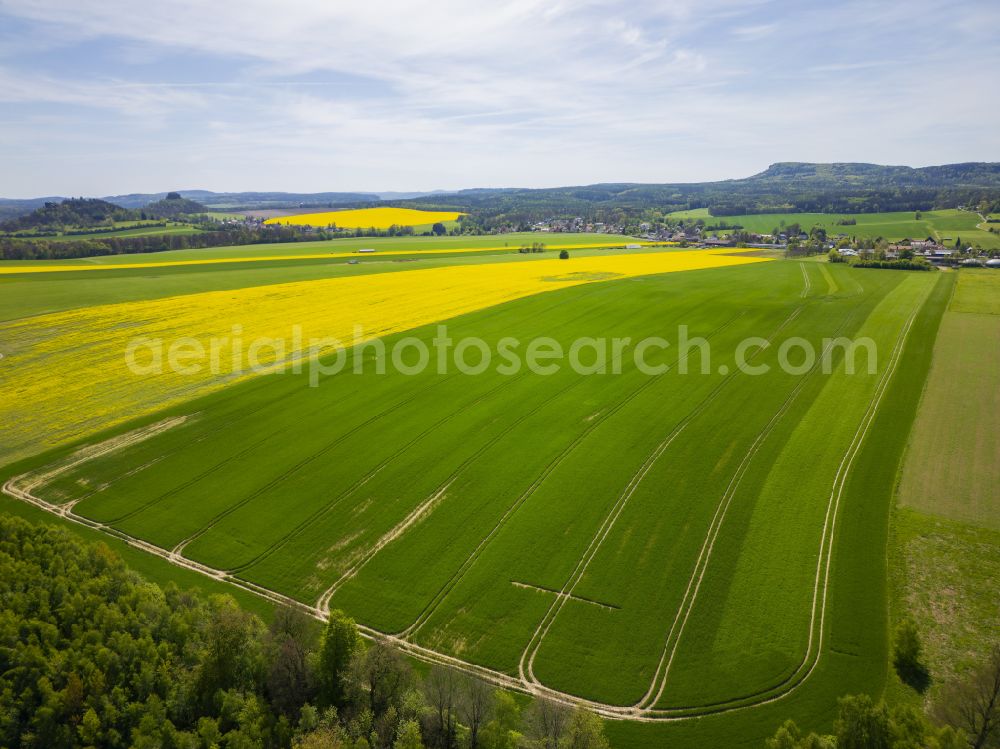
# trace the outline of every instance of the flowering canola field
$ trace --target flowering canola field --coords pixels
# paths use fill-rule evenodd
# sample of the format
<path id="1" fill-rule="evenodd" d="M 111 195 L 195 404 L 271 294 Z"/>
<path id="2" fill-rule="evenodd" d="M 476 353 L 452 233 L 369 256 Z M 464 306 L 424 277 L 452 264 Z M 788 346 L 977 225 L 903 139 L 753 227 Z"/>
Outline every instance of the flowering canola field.
<path id="1" fill-rule="evenodd" d="M 5 341 L 0 383 L 5 396 L 0 404 L 0 423 L 5 424 L 5 438 L 0 448 L 0 464 L 208 392 L 242 376 L 254 339 L 276 339 L 281 345 L 256 347 L 257 364 L 274 364 L 295 356 L 309 355 L 309 339 L 331 337 L 348 345 L 355 341 L 355 329 L 360 326 L 362 340 L 388 335 L 538 293 L 591 282 L 662 273 L 763 262 L 761 258 L 732 256 L 710 251 L 594 257 L 438 268 L 261 286 L 99 306 L 32 317 L 0 324 L 0 340 Z M 185 374 L 173 371 L 136 375 L 126 364 L 126 351 L 137 341 L 162 341 L 162 348 L 218 345 L 218 367 Z M 136 363 L 151 364 L 150 346 L 136 347 Z"/>
<path id="2" fill-rule="evenodd" d="M 402 226 L 416 226 L 456 220 L 463 214 L 459 212 L 439 211 L 427 211 L 411 209 L 385 207 L 300 214 L 296 215 L 277 217 L 266 220 L 265 224 L 307 225 L 317 227 L 324 227 L 334 224 L 340 228 L 367 228 L 386 229 L 393 225 Z"/>

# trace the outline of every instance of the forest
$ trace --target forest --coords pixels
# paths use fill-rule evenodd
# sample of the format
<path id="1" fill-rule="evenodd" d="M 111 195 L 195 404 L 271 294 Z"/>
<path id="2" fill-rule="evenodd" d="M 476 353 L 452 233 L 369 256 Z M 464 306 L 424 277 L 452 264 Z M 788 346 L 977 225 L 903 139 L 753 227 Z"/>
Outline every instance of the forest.
<path id="1" fill-rule="evenodd" d="M 524 708 L 524 701 L 451 670 L 436 668 L 419 672 L 387 645 L 362 642 L 354 622 L 336 611 L 324 627 L 303 612 L 279 607 L 268 625 L 225 595 L 207 596 L 169 584 L 162 589 L 133 572 L 104 544 L 87 544 L 63 530 L 0 515 L 0 746 L 51 749 L 80 746 L 197 749 L 244 749 L 293 747 L 418 749 L 422 747 L 505 749 L 607 749 L 602 723 L 596 716 L 539 700 Z"/>

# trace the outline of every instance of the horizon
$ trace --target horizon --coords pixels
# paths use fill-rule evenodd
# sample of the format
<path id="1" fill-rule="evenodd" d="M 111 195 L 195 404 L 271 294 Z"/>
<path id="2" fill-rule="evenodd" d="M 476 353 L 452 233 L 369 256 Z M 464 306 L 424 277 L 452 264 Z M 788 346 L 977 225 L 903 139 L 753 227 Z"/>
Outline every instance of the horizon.
<path id="1" fill-rule="evenodd" d="M 193 184 L 216 193 L 241 185 L 267 185 L 270 192 L 422 192 L 520 185 L 529 188 L 610 183 L 692 183 L 746 177 L 780 161 L 929 165 L 981 161 L 1000 146 L 994 126 L 1000 107 L 969 70 L 994 70 L 1000 61 L 993 35 L 1000 9 L 980 0 L 871 7 L 866 3 L 709 2 L 560 4 L 528 0 L 502 7 L 450 3 L 422 9 L 399 3 L 337 8 L 305 0 L 288 4 L 276 15 L 267 4 L 202 6 L 177 0 L 141 9 L 119 0 L 83 7 L 61 0 L 5 0 L 0 6 L 0 97 L 10 113 L 0 122 L 3 196 L 108 195 L 162 192 L 161 185 Z"/>
<path id="2" fill-rule="evenodd" d="M 102 194 L 56 194 L 22 196 L 0 195 L 0 201 L 27 201 L 47 199 L 109 199 L 144 195 L 156 195 L 176 192 L 181 194 L 203 192 L 234 195 L 260 193 L 265 194 L 316 195 L 328 193 L 358 193 L 377 197 L 382 194 L 401 193 L 420 193 L 420 196 L 456 194 L 467 190 L 528 190 L 565 189 L 603 185 L 627 185 L 650 186 L 664 184 L 688 185 L 743 180 L 758 176 L 777 164 L 800 163 L 823 165 L 862 165 L 892 168 L 903 168 L 918 169 L 966 164 L 1000 164 L 1000 161 L 983 161 L 959 162 L 946 164 L 936 163 L 922 165 L 896 164 L 882 164 L 874 162 L 851 161 L 845 162 L 796 162 L 782 161 L 770 163 L 767 167 L 749 175 L 723 178 L 718 180 L 687 182 L 635 182 L 622 180 L 571 184 L 557 184 L 529 187 L 513 185 L 485 186 L 481 185 L 444 189 L 439 188 L 403 190 L 399 189 L 371 190 L 337 189 L 318 189 L 314 191 L 296 190 L 270 190 L 258 188 L 229 189 L 209 189 L 200 187 L 174 188 L 145 191 L 120 191 Z M 388 198 L 383 200 L 404 200 L 409 198 Z"/>

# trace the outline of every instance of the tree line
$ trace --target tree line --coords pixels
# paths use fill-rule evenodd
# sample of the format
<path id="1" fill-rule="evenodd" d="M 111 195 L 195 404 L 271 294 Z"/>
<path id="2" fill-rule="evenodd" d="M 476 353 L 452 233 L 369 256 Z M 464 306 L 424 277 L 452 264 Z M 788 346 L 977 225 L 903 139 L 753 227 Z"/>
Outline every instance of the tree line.
<path id="1" fill-rule="evenodd" d="M 206 220 L 193 226 L 201 231 L 189 234 L 154 234 L 138 236 L 100 236 L 106 229 L 74 230 L 71 235 L 92 235 L 82 239 L 50 238 L 36 233 L 30 236 L 0 236 L 0 259 L 15 260 L 68 259 L 108 255 L 118 255 L 242 245 L 320 241 L 341 238 L 414 236 L 414 227 L 393 225 L 385 229 L 372 228 L 340 229 L 333 227 L 318 229 L 274 224 L 270 225 L 248 223 L 235 225 Z M 440 230 L 433 230 L 424 234 L 440 236 L 448 231 L 440 224 Z"/>
<path id="2" fill-rule="evenodd" d="M 142 579 L 103 543 L 85 543 L 63 530 L 10 517 L 0 519 L 0 746 L 51 749 L 74 747 L 135 747 L 139 749 L 414 749 L 608 749 L 600 718 L 540 699 L 530 703 L 453 670 L 435 666 L 420 674 L 399 653 L 381 642 L 364 643 L 353 620 L 335 610 L 324 627 L 301 610 L 278 608 L 269 624 L 238 606 L 232 597 L 180 590 L 173 582 L 161 587 Z"/>
<path id="3" fill-rule="evenodd" d="M 0 258 L 11 260 L 65 259 L 109 255 L 147 253 L 164 251 L 251 244 L 309 241 L 325 238 L 322 233 L 307 233 L 297 228 L 273 225 L 255 227 L 242 225 L 233 227 L 212 224 L 200 227 L 204 230 L 197 233 L 106 237 L 79 239 L 14 238 L 0 237 Z"/>

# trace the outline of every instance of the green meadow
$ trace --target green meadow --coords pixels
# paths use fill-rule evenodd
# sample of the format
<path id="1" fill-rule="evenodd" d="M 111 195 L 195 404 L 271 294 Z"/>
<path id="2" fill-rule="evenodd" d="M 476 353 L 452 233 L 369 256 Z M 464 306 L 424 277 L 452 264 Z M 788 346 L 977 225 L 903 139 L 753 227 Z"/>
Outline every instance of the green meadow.
<path id="1" fill-rule="evenodd" d="M 996 500 L 1000 475 L 1000 357 L 982 353 L 1000 351 L 1000 274 L 992 269 L 963 269 L 957 272 L 956 289 L 941 323 L 941 334 L 937 340 L 931 369 L 912 436 L 899 490 L 901 505 L 923 512 L 1000 530 L 1000 508 Z"/>
<path id="2" fill-rule="evenodd" d="M 932 352 L 931 365 L 901 468 L 895 498 L 890 545 L 891 612 L 894 623 L 907 616 L 918 622 L 931 678 L 929 699 L 936 699 L 939 687 L 950 679 L 959 676 L 993 646 L 1000 627 L 1000 601 L 995 592 L 1000 571 L 1000 507 L 997 488 L 1000 483 L 1000 432 L 998 394 L 1000 390 L 1000 368 L 996 354 L 1000 341 L 1000 274 L 994 270 L 963 268 L 953 273 L 953 291 Z M 921 698 L 893 677 L 888 692 L 896 699 L 914 702 Z"/>
<path id="3" fill-rule="evenodd" d="M 671 343 L 647 352 L 656 374 L 641 371 L 630 351 L 607 354 L 609 373 L 578 374 L 564 365 L 554 374 L 438 371 L 376 373 L 370 357 L 362 374 L 344 371 L 310 384 L 308 373 L 261 376 L 3 469 L 3 477 L 34 475 L 33 495 L 100 528 L 213 570 L 219 580 L 272 591 L 323 611 L 342 608 L 371 631 L 394 635 L 405 652 L 454 658 L 528 690 L 549 690 L 623 718 L 627 709 L 651 722 L 609 721 L 614 746 L 758 746 L 786 716 L 810 725 L 827 725 L 839 694 L 880 691 L 886 682 L 888 589 L 884 572 L 890 507 L 896 476 L 956 274 L 871 271 L 812 262 L 777 261 L 582 285 L 529 297 L 446 321 L 451 338 L 478 337 L 494 352 L 502 339 L 550 336 L 566 350 L 579 338 L 644 340 L 658 335 Z M 410 264 L 368 258 L 354 266 L 321 255 L 372 245 L 384 252 L 424 249 L 421 265 L 533 261 L 515 252 L 431 256 L 435 248 L 517 247 L 539 235 L 501 237 L 359 240 L 156 253 L 156 260 L 316 254 L 308 260 L 0 276 L 0 285 L 17 297 L 0 310 L 7 318 L 95 304 L 347 274 L 393 272 Z M 870 339 L 875 358 L 832 344 L 838 337 Z M 436 325 L 385 338 L 388 347 L 410 335 L 431 347 Z M 608 236 L 552 235 L 542 238 L 551 248 Z M 677 336 L 681 325 L 709 347 L 682 349 Z M 781 347 L 790 338 L 808 343 L 817 357 Z M 176 569 L 149 555 L 158 580 Z M 74 450 L 103 444 L 81 461 Z M 143 439 L 141 429 L 175 423 Z M 740 372 L 738 357 L 761 373 Z M 102 258 L 110 266 L 137 258 Z M 197 573 L 177 569 L 185 584 Z"/>

